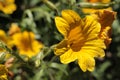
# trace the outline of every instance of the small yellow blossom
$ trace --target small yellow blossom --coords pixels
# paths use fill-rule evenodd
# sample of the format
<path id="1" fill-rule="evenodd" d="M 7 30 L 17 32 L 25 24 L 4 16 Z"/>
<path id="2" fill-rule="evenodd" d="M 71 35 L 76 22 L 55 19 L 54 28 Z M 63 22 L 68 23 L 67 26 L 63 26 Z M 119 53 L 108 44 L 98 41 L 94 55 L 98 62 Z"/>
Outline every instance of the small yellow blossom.
<path id="1" fill-rule="evenodd" d="M 54 51 L 56 55 L 60 55 L 60 59 L 62 63 L 67 64 L 76 60 L 77 60 L 80 67 L 84 72 L 88 70 L 89 71 L 93 71 L 95 66 L 95 62 L 94 57 L 104 57 L 104 49 L 106 49 L 105 42 L 104 44 L 104 39 L 102 39 L 99 37 L 101 29 L 101 26 L 99 22 L 90 15 L 85 17 L 84 19 L 81 19 L 79 15 L 75 12 L 72 10 L 63 10 L 62 13 L 62 17 L 55 17 L 55 20 L 56 26 L 58 30 L 64 37 L 64 39 L 55 47 Z"/>
<path id="2" fill-rule="evenodd" d="M 108 3 L 112 1 L 110 0 L 85 0 L 86 2 L 93 3 Z M 81 10 L 85 13 L 93 13 L 97 10 L 104 10 L 102 9 L 94 9 L 90 8 L 92 9 L 88 8 L 90 9 L 86 8 L 84 8 Z M 112 8 L 110 7 L 105 9 L 112 10 Z"/>
<path id="3" fill-rule="evenodd" d="M 14 0 L 0 0 L 0 11 L 2 11 L 6 14 L 12 14 L 16 9 L 16 5 Z"/>
<path id="4" fill-rule="evenodd" d="M 8 70 L 7 69 L 5 66 L 0 64 L 0 80 L 8 80 L 7 77 Z"/>
<path id="5" fill-rule="evenodd" d="M 18 49 L 20 54 L 25 55 L 29 57 L 31 57 L 37 55 L 40 51 L 40 50 L 43 46 L 44 45 L 36 40 L 35 39 L 35 34 L 32 32 L 25 31 L 23 32 L 14 34 L 13 37 L 13 41 L 16 46 Z"/>

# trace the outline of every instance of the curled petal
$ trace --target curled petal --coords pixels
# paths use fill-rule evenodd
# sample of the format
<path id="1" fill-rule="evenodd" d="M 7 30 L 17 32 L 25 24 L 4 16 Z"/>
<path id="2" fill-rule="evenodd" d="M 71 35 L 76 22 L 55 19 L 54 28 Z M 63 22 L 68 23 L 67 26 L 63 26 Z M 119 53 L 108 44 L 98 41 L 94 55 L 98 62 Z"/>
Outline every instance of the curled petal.
<path id="1" fill-rule="evenodd" d="M 62 40 L 59 44 L 58 43 L 54 49 L 55 56 L 56 55 L 60 55 L 64 53 L 68 50 L 67 44 L 67 40 L 63 39 L 65 40 Z"/>
<path id="2" fill-rule="evenodd" d="M 111 36 L 111 26 L 113 22 L 116 17 L 116 12 L 115 12 L 108 10 L 99 10 L 95 12 L 94 15 L 95 16 L 96 16 L 96 19 L 101 25 L 101 31 L 99 35 L 100 38 L 103 39 L 107 47 L 109 44 L 110 44 L 112 39 L 110 38 Z M 109 17 L 108 18 L 108 16 L 109 16 Z M 94 17 L 94 18 L 95 18 L 95 17 Z"/>
<path id="3" fill-rule="evenodd" d="M 96 18 L 100 23 L 102 27 L 103 28 L 107 26 L 111 26 L 116 17 L 116 12 L 114 12 L 110 10 L 99 10 L 94 13 L 97 17 Z"/>
<path id="4" fill-rule="evenodd" d="M 99 36 L 100 36 L 100 38 L 104 40 L 106 46 L 108 47 L 111 42 L 112 39 L 110 38 L 111 36 L 111 27 L 108 26 L 106 27 L 105 28 L 101 30 L 101 32 Z"/>

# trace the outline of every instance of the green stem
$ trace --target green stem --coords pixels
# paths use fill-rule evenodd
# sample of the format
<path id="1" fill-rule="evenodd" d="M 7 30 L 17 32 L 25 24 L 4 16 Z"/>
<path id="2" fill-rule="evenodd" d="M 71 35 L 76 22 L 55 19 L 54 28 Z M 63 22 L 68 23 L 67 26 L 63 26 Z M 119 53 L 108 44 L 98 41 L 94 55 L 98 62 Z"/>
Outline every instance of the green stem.
<path id="1" fill-rule="evenodd" d="M 50 54 L 48 53 L 51 53 L 56 45 L 52 45 L 51 47 L 47 47 L 44 49 L 43 50 L 44 54 L 45 53 L 43 57 L 41 58 L 43 59 L 48 55 Z M 45 51 L 47 52 L 44 52 Z"/>
<path id="2" fill-rule="evenodd" d="M 27 62 L 23 60 L 19 55 L 15 53 L 10 53 L 13 55 L 19 60 L 24 63 L 25 63 Z"/>
<path id="3" fill-rule="evenodd" d="M 0 41 L 0 48 L 2 48 L 6 50 L 8 52 L 16 57 L 18 57 L 16 58 L 23 62 L 26 63 L 17 53 L 13 51 L 9 48 L 8 48 L 4 42 Z"/>
<path id="4" fill-rule="evenodd" d="M 48 6 L 48 7 L 56 12 L 56 16 L 58 14 L 58 10 L 56 6 L 54 5 L 55 4 L 48 0 L 42 0 L 42 2 Z"/>

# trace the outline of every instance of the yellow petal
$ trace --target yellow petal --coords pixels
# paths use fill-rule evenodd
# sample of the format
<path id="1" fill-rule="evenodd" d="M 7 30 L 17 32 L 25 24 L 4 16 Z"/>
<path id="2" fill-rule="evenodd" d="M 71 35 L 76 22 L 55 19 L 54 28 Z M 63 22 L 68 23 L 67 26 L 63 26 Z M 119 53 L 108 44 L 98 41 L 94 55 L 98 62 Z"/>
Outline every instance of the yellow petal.
<path id="1" fill-rule="evenodd" d="M 92 57 L 104 57 L 105 56 L 104 49 L 106 49 L 106 47 L 103 40 L 99 39 L 95 40 L 97 39 L 85 42 L 84 46 L 82 46 L 81 53 L 84 52 L 82 53 L 87 53 L 87 52 L 92 55 L 94 56 Z"/>
<path id="2" fill-rule="evenodd" d="M 58 43 L 54 49 L 55 56 L 56 55 L 60 55 L 66 52 L 69 48 L 67 46 L 67 40 L 63 39 L 65 40 L 62 40 L 59 44 Z"/>
<path id="3" fill-rule="evenodd" d="M 84 53 L 80 54 L 79 58 L 78 59 L 78 63 L 80 67 L 82 70 L 82 71 L 86 72 L 88 70 L 89 71 L 93 71 L 95 66 L 95 62 L 94 58 L 87 54 L 82 54 Z"/>
<path id="4" fill-rule="evenodd" d="M 77 24 L 75 25 L 80 24 L 82 25 L 83 23 L 82 19 L 80 17 L 77 13 L 72 10 L 63 10 L 62 12 L 62 16 L 70 25 L 73 24 Z M 73 25 L 72 27 L 74 27 Z"/>
<path id="5" fill-rule="evenodd" d="M 104 57 L 105 56 L 104 47 L 105 45 L 103 41 L 102 43 L 99 41 L 94 41 L 96 40 L 85 43 L 84 47 L 83 45 L 80 51 L 79 52 L 79 56 L 82 54 L 88 54 L 92 57 Z M 102 48 L 102 46 L 103 46 L 103 47 Z"/>
<path id="6" fill-rule="evenodd" d="M 75 61 L 77 59 L 77 55 L 78 53 L 77 52 L 73 52 L 72 49 L 69 49 L 69 50 L 65 52 L 65 53 L 60 56 L 60 58 L 61 62 L 65 64 Z"/>
<path id="7" fill-rule="evenodd" d="M 62 35 L 67 36 L 67 34 L 70 28 L 69 23 L 68 25 L 67 20 L 66 22 L 63 18 L 59 17 L 55 17 L 55 23 L 58 30 Z"/>
<path id="8" fill-rule="evenodd" d="M 96 39 L 94 40 L 93 40 L 85 42 L 85 45 L 84 43 L 83 47 L 86 46 L 93 46 L 98 47 L 104 49 L 106 49 L 106 47 L 104 43 L 104 40 L 100 39 Z"/>
<path id="9" fill-rule="evenodd" d="M 86 46 L 88 47 L 82 47 L 80 51 L 80 55 L 82 53 L 86 53 L 92 56 L 93 57 L 97 57 L 95 58 L 100 57 L 104 57 L 105 55 L 105 53 L 103 49 L 96 47 Z"/>
<path id="10" fill-rule="evenodd" d="M 99 32 L 100 34 L 101 27 L 99 23 L 91 16 L 86 16 L 84 19 L 85 24 L 83 30 L 83 34 L 88 38 L 85 40 L 89 40 L 87 41 L 98 38 Z"/>

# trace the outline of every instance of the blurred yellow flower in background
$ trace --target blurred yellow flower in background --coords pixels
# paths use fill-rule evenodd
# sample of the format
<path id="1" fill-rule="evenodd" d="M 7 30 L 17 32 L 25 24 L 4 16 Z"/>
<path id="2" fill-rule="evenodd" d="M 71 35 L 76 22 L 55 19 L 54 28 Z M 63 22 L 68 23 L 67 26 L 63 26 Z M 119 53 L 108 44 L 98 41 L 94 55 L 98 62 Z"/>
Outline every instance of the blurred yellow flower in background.
<path id="1" fill-rule="evenodd" d="M 85 0 L 85 2 L 94 3 L 110 3 L 112 1 L 110 0 Z M 85 13 L 94 13 L 96 10 L 100 10 L 98 9 L 88 8 L 84 8 L 81 10 Z M 110 7 L 105 9 L 112 10 L 112 8 Z M 99 9 L 102 10 L 104 9 Z"/>
<path id="2" fill-rule="evenodd" d="M 0 80 L 8 80 L 7 77 L 8 70 L 7 69 L 4 65 L 0 64 Z"/>
<path id="3" fill-rule="evenodd" d="M 0 40 L 1 40 L 5 43 L 7 43 L 7 37 L 5 32 L 1 29 L 0 30 Z"/>
<path id="4" fill-rule="evenodd" d="M 37 55 L 40 51 L 40 50 L 43 46 L 44 45 L 36 40 L 35 39 L 35 34 L 33 32 L 23 31 L 25 32 L 16 33 L 12 36 L 13 40 L 13 41 L 15 45 L 18 49 L 20 54 L 23 55 L 27 55 L 25 56 L 31 57 Z"/>
<path id="5" fill-rule="evenodd" d="M 8 36 L 5 32 L 5 30 L 4 32 L 1 28 L 0 31 L 0 40 L 6 44 L 10 49 L 13 45 L 11 37 Z"/>
<path id="6" fill-rule="evenodd" d="M 0 41 L 5 42 L 3 43 L 7 44 L 7 38 L 6 33 L 2 30 L 0 28 Z M 0 47 L 0 52 L 5 50 L 1 48 Z"/>
<path id="7" fill-rule="evenodd" d="M 104 49 L 106 49 L 106 47 L 104 41 L 104 40 L 99 37 L 101 29 L 101 26 L 99 22 L 93 18 L 94 17 L 90 15 L 85 17 L 84 19 L 81 19 L 79 15 L 75 12 L 72 10 L 63 10 L 62 13 L 62 17 L 55 17 L 55 20 L 56 26 L 59 32 L 63 35 L 64 35 L 64 40 L 63 40 L 58 44 L 54 50 L 54 51 L 56 55 L 60 55 L 60 59 L 62 63 L 66 64 L 72 62 L 76 60 L 78 60 L 78 63 L 80 67 L 84 72 L 88 70 L 89 71 L 93 71 L 95 66 L 95 62 L 94 57 L 104 57 Z"/>
<path id="8" fill-rule="evenodd" d="M 0 11 L 4 12 L 6 14 L 12 14 L 16 9 L 17 8 L 14 0 L 0 0 Z"/>

